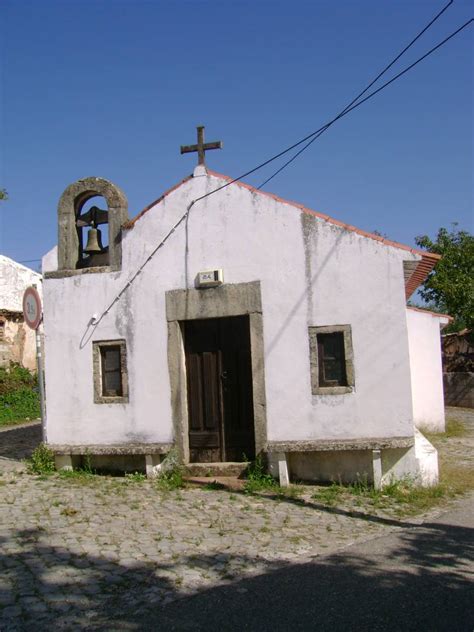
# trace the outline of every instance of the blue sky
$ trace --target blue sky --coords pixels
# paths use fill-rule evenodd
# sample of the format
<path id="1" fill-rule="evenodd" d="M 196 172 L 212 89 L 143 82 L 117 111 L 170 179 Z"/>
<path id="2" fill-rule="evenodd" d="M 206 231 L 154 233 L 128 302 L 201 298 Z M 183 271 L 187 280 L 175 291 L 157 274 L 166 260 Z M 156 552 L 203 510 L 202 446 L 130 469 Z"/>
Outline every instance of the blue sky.
<path id="1" fill-rule="evenodd" d="M 9 190 L 9 201 L 0 203 L 0 252 L 20 261 L 39 258 L 57 242 L 56 208 L 61 193 L 71 182 L 86 176 L 102 176 L 119 185 L 128 196 L 130 217 L 192 171 L 197 155 L 180 155 L 180 145 L 194 143 L 197 123 L 206 125 L 206 140 L 223 140 L 225 149 L 207 153 L 209 168 L 236 177 L 321 125 L 337 114 L 446 3 L 442 1 L 357 0 L 149 1 L 47 1 L 2 0 L 1 9 L 1 146 L 0 187 Z M 266 189 L 369 231 L 377 229 L 392 239 L 413 245 L 415 236 L 424 233 L 434 236 L 438 228 L 457 221 L 461 227 L 473 231 L 473 123 L 472 26 L 407 75 L 365 105 L 338 122 L 285 171 L 270 182 Z M 456 0 L 440 19 L 395 67 L 400 70 L 472 16 L 472 2 Z M 258 186 L 280 163 L 276 163 L 246 180 Z"/>

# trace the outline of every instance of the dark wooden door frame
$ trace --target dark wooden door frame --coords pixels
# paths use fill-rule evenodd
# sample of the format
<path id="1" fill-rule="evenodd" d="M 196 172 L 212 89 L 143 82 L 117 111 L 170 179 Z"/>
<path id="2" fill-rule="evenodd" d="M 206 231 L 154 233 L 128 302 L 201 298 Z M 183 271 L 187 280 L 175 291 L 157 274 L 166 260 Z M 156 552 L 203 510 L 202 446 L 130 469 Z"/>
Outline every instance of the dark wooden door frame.
<path id="1" fill-rule="evenodd" d="M 255 449 L 257 455 L 265 451 L 267 439 L 267 426 L 266 413 L 264 345 L 260 282 L 256 281 L 251 283 L 227 284 L 217 288 L 202 290 L 174 290 L 166 292 L 166 312 L 168 324 L 168 362 L 170 382 L 172 416 L 174 429 L 174 442 L 184 463 L 189 463 L 189 447 L 186 372 L 183 335 L 181 323 L 187 320 L 247 315 L 249 317 L 254 419 Z"/>

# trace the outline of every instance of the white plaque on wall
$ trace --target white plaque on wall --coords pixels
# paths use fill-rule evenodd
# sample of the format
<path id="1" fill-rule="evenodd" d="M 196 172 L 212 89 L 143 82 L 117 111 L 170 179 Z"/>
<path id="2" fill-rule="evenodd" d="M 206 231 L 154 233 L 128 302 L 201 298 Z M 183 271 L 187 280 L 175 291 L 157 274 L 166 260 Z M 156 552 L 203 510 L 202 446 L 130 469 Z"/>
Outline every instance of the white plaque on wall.
<path id="1" fill-rule="evenodd" d="M 223 282 L 223 269 L 217 269 L 204 271 L 199 272 L 196 278 L 196 287 L 200 288 L 213 287 L 220 286 Z"/>

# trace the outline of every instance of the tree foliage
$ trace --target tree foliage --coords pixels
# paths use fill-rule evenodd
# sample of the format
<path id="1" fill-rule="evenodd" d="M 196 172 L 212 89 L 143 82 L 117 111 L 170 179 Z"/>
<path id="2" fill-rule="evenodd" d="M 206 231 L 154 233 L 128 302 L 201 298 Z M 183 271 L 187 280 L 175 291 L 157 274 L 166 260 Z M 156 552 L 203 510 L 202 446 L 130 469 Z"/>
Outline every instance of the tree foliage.
<path id="1" fill-rule="evenodd" d="M 7 200 L 8 198 L 8 194 L 6 190 L 4 189 L 0 189 L 0 200 Z"/>
<path id="2" fill-rule="evenodd" d="M 474 327 L 474 236 L 467 231 L 457 230 L 457 224 L 453 223 L 452 231 L 441 227 L 434 242 L 426 235 L 416 237 L 415 241 L 418 246 L 431 252 L 442 255 L 442 259 L 438 262 L 421 287 L 420 294 L 423 299 L 436 307 L 439 311 L 450 314 L 455 320 L 449 329 L 454 330 Z"/>

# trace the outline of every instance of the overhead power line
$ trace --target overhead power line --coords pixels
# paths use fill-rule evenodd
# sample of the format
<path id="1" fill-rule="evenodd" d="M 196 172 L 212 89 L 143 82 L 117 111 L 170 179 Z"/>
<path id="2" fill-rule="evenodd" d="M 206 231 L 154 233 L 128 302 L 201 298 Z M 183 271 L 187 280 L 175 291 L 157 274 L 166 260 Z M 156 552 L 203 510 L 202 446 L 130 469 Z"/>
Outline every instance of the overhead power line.
<path id="1" fill-rule="evenodd" d="M 191 201 L 185 212 L 177 221 L 158 245 L 154 249 L 132 276 L 126 284 L 109 305 L 98 318 L 91 321 L 91 326 L 96 327 L 115 304 L 141 273 L 150 260 L 153 258 L 157 251 L 163 247 L 167 241 L 179 226 L 186 220 L 193 205 L 197 202 L 225 188 L 249 175 L 283 155 L 326 129 L 336 121 L 355 109 L 370 99 L 409 71 L 422 61 L 441 47 L 465 28 L 474 21 L 473 17 L 434 47 L 391 79 L 377 89 L 372 92 L 363 99 L 347 108 L 339 115 L 314 132 L 253 169 L 206 194 Z M 366 92 L 367 89 L 362 94 Z"/>
<path id="2" fill-rule="evenodd" d="M 237 182 L 250 175 L 304 143 L 313 137 L 321 133 L 336 122 L 372 98 L 412 69 L 458 34 L 473 22 L 473 17 L 418 59 L 364 98 L 345 110 L 336 117 L 299 141 L 295 143 L 259 165 L 236 178 L 198 198 L 193 202 L 196 202 L 212 195 L 236 182 Z"/>
<path id="3" fill-rule="evenodd" d="M 444 45 L 474 21 L 472 18 L 419 58 L 377 89 L 361 100 L 359 100 L 374 84 L 411 46 L 442 14 L 452 4 L 451 0 L 430 22 L 376 78 L 340 113 L 333 119 L 307 136 L 249 171 L 206 194 L 191 201 L 186 210 L 157 246 L 153 250 L 99 317 L 93 317 L 88 325 L 95 328 L 112 308 L 140 274 L 159 249 L 163 247 L 174 232 L 187 218 L 192 207 L 195 203 L 212 195 L 262 168 L 305 142 L 308 144 L 297 155 L 293 156 L 292 161 L 309 145 L 308 141 L 313 141 L 331 125 L 373 97 L 408 72 L 418 64 Z"/>
<path id="4" fill-rule="evenodd" d="M 437 14 L 410 42 L 360 93 L 328 124 L 312 138 L 293 156 L 275 172 L 256 188 L 260 189 L 282 171 L 300 155 L 328 129 L 335 122 L 340 118 L 391 68 L 411 47 L 442 15 L 450 6 L 454 0 L 450 0 Z"/>

